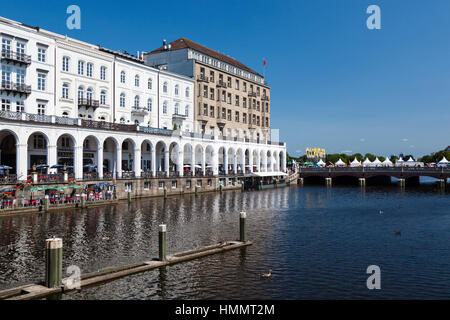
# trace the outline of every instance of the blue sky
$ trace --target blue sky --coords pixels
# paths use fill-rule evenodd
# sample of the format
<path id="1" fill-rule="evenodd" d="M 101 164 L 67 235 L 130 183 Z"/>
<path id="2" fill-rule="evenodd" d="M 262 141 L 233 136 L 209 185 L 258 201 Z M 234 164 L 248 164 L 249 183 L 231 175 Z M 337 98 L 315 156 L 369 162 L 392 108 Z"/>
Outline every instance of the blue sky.
<path id="1" fill-rule="evenodd" d="M 417 156 L 443 149 L 450 144 L 450 0 L 420 0 L 379 0 L 217 1 L 78 1 L 11 1 L 2 0 L 0 15 L 82 40 L 114 49 L 123 49 L 129 52 L 148 51 L 160 46 L 163 38 L 169 41 L 185 37 L 231 56 L 262 74 L 262 59 L 267 58 L 266 79 L 271 87 L 271 128 L 280 128 L 280 139 L 287 142 L 289 153 L 296 155 L 303 154 L 306 147 L 325 147 L 329 153 L 346 151 L 387 155 L 403 152 Z M 66 25 L 66 7 L 76 3 L 81 9 L 82 19 L 81 30 L 67 30 Z M 367 6 L 375 4 L 381 8 L 381 30 L 368 30 L 366 26 Z"/>

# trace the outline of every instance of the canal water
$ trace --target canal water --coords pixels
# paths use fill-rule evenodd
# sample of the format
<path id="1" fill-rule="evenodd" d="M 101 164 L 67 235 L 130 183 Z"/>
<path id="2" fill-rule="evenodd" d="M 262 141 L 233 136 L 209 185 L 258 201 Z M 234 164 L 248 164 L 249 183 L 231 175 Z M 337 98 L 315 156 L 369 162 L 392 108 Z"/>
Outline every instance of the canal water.
<path id="1" fill-rule="evenodd" d="M 166 200 L 158 198 L 135 201 L 129 206 L 125 203 L 105 207 L 8 217 L 0 217 L 0 290 L 40 280 L 44 278 L 44 240 L 51 236 L 62 237 L 64 242 L 64 273 L 70 265 L 76 265 L 85 273 L 109 267 L 141 262 L 157 256 L 158 244 L 158 224 L 167 223 L 168 252 L 173 253 L 238 238 L 239 211 L 247 211 L 247 237 L 254 242 L 253 246 L 124 278 L 95 287 L 63 295 L 61 299 L 393 299 L 437 299 L 450 298 L 450 195 L 432 183 L 402 190 L 398 186 L 380 187 L 337 187 L 327 188 L 320 186 L 291 187 L 249 192 L 233 191 L 172 197 Z M 368 290 L 365 283 L 370 275 L 366 273 L 368 265 L 378 265 L 381 271 L 381 290 Z M 273 270 L 271 279 L 261 279 L 259 274 Z M 394 231 L 401 231 L 401 235 L 395 235 Z"/>

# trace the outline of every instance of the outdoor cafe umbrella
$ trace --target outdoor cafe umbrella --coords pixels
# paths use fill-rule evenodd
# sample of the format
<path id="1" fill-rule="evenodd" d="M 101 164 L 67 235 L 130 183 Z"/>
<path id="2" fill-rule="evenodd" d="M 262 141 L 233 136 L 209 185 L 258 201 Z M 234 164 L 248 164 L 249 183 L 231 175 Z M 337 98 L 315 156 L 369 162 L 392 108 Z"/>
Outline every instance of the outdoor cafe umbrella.
<path id="1" fill-rule="evenodd" d="M 12 167 L 5 165 L 0 165 L 0 170 L 9 170 L 14 169 Z"/>
<path id="2" fill-rule="evenodd" d="M 54 165 L 53 165 L 49 168 L 53 169 L 57 169 L 62 168 L 65 166 L 61 164 L 56 164 Z"/>

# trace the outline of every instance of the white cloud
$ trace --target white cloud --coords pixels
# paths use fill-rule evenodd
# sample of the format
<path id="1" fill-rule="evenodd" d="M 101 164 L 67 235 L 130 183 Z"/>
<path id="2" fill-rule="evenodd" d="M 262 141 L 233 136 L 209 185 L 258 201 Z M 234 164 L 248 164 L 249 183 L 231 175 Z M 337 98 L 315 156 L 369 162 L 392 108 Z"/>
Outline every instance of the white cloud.
<path id="1" fill-rule="evenodd" d="M 348 153 L 348 154 L 352 153 L 352 150 L 344 150 L 340 152 L 343 153 Z"/>
<path id="2" fill-rule="evenodd" d="M 361 142 L 365 142 L 365 138 L 360 138 L 360 140 Z"/>
<path id="3" fill-rule="evenodd" d="M 409 140 L 407 138 L 403 138 L 402 140 L 401 138 L 401 141 L 406 142 Z"/>

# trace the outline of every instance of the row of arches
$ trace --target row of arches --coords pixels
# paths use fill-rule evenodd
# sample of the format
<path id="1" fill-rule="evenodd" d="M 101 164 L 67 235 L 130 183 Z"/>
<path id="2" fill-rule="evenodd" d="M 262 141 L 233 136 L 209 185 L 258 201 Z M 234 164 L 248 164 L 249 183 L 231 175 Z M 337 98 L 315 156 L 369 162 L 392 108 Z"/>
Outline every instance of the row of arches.
<path id="1" fill-rule="evenodd" d="M 82 179 L 88 176 L 93 176 L 98 178 L 154 176 L 212 175 L 248 173 L 258 171 L 285 171 L 285 150 L 271 150 L 267 148 L 252 148 L 244 146 L 217 145 L 212 142 L 206 143 L 190 141 L 174 138 L 165 139 L 156 137 L 148 138 L 142 137 L 138 138 L 134 137 L 119 138 L 115 136 L 99 136 L 91 134 L 76 137 L 70 133 L 61 133 L 54 138 L 42 131 L 32 132 L 25 136 L 19 136 L 11 130 L 0 130 L 0 156 L 1 164 L 11 167 L 10 173 L 17 174 L 19 180 L 26 178 L 35 167 L 41 168 L 42 172 L 51 174 L 60 172 L 63 167 L 73 174 L 76 179 Z"/>

